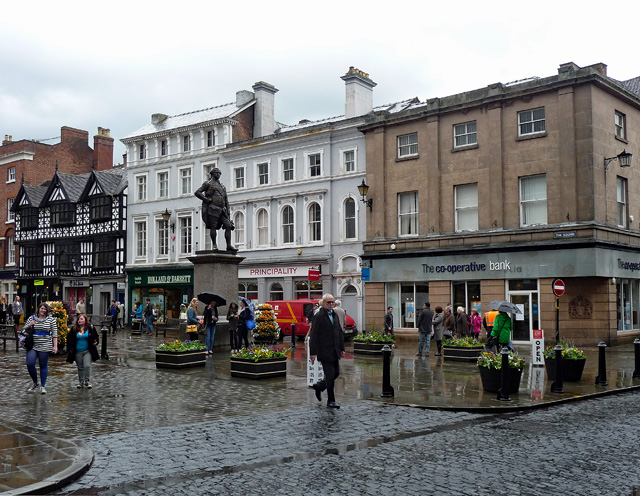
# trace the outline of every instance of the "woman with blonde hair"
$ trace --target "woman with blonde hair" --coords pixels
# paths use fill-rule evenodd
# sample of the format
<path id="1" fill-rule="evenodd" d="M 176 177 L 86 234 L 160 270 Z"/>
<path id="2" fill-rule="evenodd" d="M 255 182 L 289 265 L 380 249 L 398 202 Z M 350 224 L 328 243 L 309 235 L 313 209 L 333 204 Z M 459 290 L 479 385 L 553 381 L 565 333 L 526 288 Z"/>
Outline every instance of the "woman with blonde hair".
<path id="1" fill-rule="evenodd" d="M 199 322 L 197 318 L 197 306 L 198 302 L 197 298 L 193 298 L 190 303 L 187 312 L 187 329 L 188 339 L 191 341 L 198 341 L 198 334 L 197 330 L 198 328 Z"/>
<path id="2" fill-rule="evenodd" d="M 91 389 L 92 387 L 90 380 L 92 362 L 99 360 L 99 355 L 97 350 L 97 346 L 99 341 L 98 333 L 93 325 L 90 324 L 89 319 L 86 314 L 78 314 L 75 325 L 68 334 L 68 355 L 66 361 L 70 363 L 76 362 L 79 381 L 77 385 L 78 389 L 84 388 Z"/>
<path id="3" fill-rule="evenodd" d="M 3 293 L 0 297 L 0 324 L 5 324 L 7 321 L 7 314 L 8 306 L 6 297 Z"/>

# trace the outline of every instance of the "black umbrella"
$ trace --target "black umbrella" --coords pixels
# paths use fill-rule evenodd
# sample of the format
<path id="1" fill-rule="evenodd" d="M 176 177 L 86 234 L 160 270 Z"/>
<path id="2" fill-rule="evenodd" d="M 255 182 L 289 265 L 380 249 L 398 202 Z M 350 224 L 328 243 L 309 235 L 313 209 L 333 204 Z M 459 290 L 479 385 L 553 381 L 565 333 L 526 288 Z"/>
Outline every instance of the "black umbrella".
<path id="1" fill-rule="evenodd" d="M 209 305 L 212 301 L 216 301 L 218 307 L 226 305 L 226 299 L 220 295 L 214 292 L 209 291 L 205 291 L 197 295 L 198 300 L 202 302 L 206 305 Z"/>
<path id="2" fill-rule="evenodd" d="M 494 310 L 515 314 L 520 314 L 522 313 L 518 307 L 514 304 L 508 301 L 500 300 L 494 300 L 487 304 L 488 307 Z"/>

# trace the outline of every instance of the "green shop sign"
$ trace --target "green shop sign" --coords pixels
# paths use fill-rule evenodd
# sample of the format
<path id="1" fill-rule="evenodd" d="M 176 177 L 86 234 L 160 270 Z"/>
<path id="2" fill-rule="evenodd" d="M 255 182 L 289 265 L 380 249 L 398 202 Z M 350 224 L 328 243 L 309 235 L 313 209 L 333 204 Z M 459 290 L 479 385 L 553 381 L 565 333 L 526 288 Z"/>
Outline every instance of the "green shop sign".
<path id="1" fill-rule="evenodd" d="M 130 275 L 129 281 L 131 286 L 146 286 L 169 285 L 191 285 L 192 281 L 193 275 L 188 273 L 177 273 L 175 274 L 165 274 L 161 275 L 153 274 Z"/>

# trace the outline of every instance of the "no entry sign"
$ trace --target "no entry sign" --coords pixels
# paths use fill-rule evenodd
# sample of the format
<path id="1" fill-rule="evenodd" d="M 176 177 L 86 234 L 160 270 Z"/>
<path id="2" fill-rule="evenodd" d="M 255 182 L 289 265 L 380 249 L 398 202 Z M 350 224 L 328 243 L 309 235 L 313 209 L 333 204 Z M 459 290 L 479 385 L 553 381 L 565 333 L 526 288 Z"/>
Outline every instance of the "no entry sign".
<path id="1" fill-rule="evenodd" d="M 562 296 L 565 292 L 565 283 L 560 279 L 555 279 L 552 284 L 554 294 L 558 297 Z"/>

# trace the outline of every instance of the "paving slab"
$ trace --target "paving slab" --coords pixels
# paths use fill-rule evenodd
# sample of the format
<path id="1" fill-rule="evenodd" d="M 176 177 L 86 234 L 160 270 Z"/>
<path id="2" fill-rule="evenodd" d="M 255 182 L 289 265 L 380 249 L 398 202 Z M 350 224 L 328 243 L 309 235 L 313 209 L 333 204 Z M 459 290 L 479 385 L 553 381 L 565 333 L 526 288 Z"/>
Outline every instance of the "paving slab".
<path id="1" fill-rule="evenodd" d="M 632 345 L 607 349 L 608 386 L 596 386 L 597 350 L 587 349 L 587 366 L 581 383 L 564 383 L 564 394 L 552 393 L 543 369 L 526 366 L 519 393 L 511 396 L 512 402 L 497 401 L 495 394 L 483 392 L 476 365 L 445 361 L 440 357 L 415 357 L 415 346 L 404 342 L 392 353 L 391 380 L 396 395 L 392 398 L 380 398 L 382 383 L 382 358 L 354 356 L 350 350 L 341 364 L 341 375 L 336 384 L 337 399 L 344 407 L 337 412 L 328 412 L 306 385 L 306 351 L 303 343 L 298 343 L 289 361 L 287 378 L 254 381 L 230 377 L 228 353 L 218 352 L 201 368 L 177 371 L 155 368 L 154 350 L 163 338 L 120 334 L 109 341 L 110 360 L 98 361 L 93 368 L 93 390 L 76 390 L 76 367 L 52 356 L 46 396 L 25 393 L 30 384 L 22 353 L 0 352 L 0 406 L 6 419 L 20 419 L 11 423 L 0 423 L 0 457 L 4 468 L 0 478 L 0 489 L 16 494 L 32 491 L 56 490 L 88 469 L 99 452 L 93 465 L 72 492 L 94 487 L 106 493 L 114 486 L 135 494 L 137 485 L 151 484 L 153 495 L 168 477 L 193 480 L 197 472 L 207 469 L 212 474 L 233 471 L 236 465 L 257 470 L 279 464 L 298 464 L 332 455 L 343 457 L 355 452 L 462 427 L 467 423 L 489 422 L 513 412 L 560 405 L 564 402 L 637 389 L 640 381 L 633 379 L 634 361 Z M 321 426 L 308 432 L 298 432 L 301 419 Z M 290 434 L 290 439 L 281 439 L 273 434 L 276 425 Z M 432 422 L 425 422 L 425 410 L 440 410 Z M 254 446 L 238 441 L 252 435 L 261 436 Z M 530 361 L 530 347 L 521 347 L 520 352 Z M 256 417 L 264 418 L 264 429 L 257 425 Z M 143 467 L 140 481 L 134 475 Z"/>

